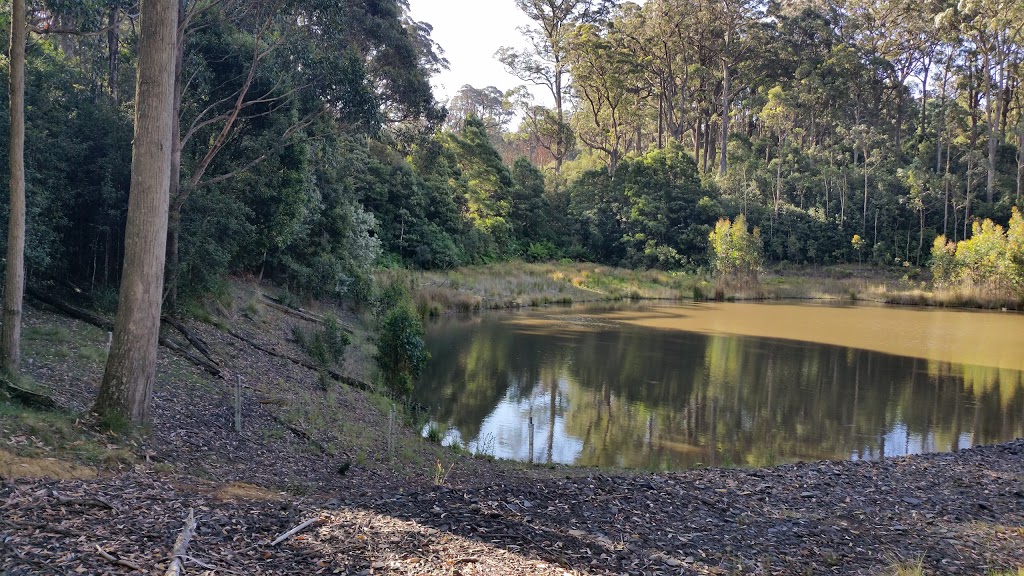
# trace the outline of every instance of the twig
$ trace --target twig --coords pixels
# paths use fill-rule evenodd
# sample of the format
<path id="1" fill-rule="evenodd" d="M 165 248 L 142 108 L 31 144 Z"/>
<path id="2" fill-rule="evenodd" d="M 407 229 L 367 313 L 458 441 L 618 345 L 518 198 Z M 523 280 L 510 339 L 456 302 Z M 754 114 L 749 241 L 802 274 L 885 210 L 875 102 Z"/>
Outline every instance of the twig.
<path id="1" fill-rule="evenodd" d="M 217 568 L 209 564 L 203 562 L 191 556 L 185 556 L 185 560 L 196 565 L 209 570 L 217 570 Z"/>
<path id="2" fill-rule="evenodd" d="M 188 516 L 186 520 L 185 526 L 182 531 L 177 537 L 172 555 L 171 562 L 164 576 L 181 576 L 183 571 L 186 552 L 196 527 L 196 521 L 194 517 L 194 510 L 190 508 Z"/>
<path id="3" fill-rule="evenodd" d="M 191 556 L 186 556 L 185 559 L 188 563 L 191 563 L 205 569 L 220 573 L 231 574 L 239 576 L 248 576 L 248 574 L 224 568 L 220 568 L 203 562 Z"/>
<path id="4" fill-rule="evenodd" d="M 313 524 L 320 522 L 320 517 L 315 517 L 310 519 L 309 519 L 288 531 L 278 537 L 270 543 L 270 546 L 275 546 L 293 536 Z"/>
<path id="5" fill-rule="evenodd" d="M 101 497 L 83 498 L 74 498 L 63 495 L 55 491 L 52 491 L 53 496 L 60 502 L 63 504 L 68 504 L 99 507 L 107 508 L 114 511 L 118 511 L 118 508 L 106 500 Z"/>
<path id="6" fill-rule="evenodd" d="M 112 563 L 142 572 L 146 572 L 146 570 L 140 566 L 129 561 L 117 557 L 105 551 L 100 545 L 96 545 L 97 553 L 106 560 Z"/>

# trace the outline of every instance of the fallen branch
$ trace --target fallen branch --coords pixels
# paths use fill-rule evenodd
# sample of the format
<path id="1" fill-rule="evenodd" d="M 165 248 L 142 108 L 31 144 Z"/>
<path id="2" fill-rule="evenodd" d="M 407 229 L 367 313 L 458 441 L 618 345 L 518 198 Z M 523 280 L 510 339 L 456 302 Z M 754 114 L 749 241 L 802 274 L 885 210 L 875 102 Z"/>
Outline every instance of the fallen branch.
<path id="1" fill-rule="evenodd" d="M 39 301 L 61 312 L 66 315 L 93 325 L 108 331 L 113 331 L 113 321 L 69 304 L 51 295 L 32 288 L 26 287 L 26 294 Z"/>
<path id="2" fill-rule="evenodd" d="M 11 398 L 27 406 L 45 409 L 55 409 L 59 407 L 52 398 L 44 394 L 20 387 L 8 381 L 4 378 L 0 378 L 0 392 L 4 393 Z"/>
<path id="3" fill-rule="evenodd" d="M 264 294 L 262 294 L 266 305 L 273 309 L 280 311 L 288 315 L 313 323 L 322 324 L 326 322 L 325 317 L 300 308 L 293 308 L 284 304 L 281 299 Z M 335 319 L 341 329 L 352 336 L 356 331 L 350 326 L 346 325 Z"/>
<path id="4" fill-rule="evenodd" d="M 26 294 L 42 303 L 55 309 L 68 316 L 88 323 L 108 331 L 113 331 L 113 321 L 67 303 L 51 295 L 32 288 L 26 288 Z M 223 374 L 218 366 L 194 355 L 165 337 L 160 336 L 159 344 L 177 353 L 214 376 L 223 378 Z"/>
<path id="5" fill-rule="evenodd" d="M 181 576 L 183 570 L 186 557 L 186 553 L 196 527 L 196 522 L 193 509 L 190 509 L 185 526 L 177 538 L 173 549 L 171 562 L 164 576 Z"/>
<path id="6" fill-rule="evenodd" d="M 220 362 L 214 357 L 206 342 L 187 328 L 184 324 L 169 316 L 162 316 L 161 321 L 171 326 L 182 334 L 192 346 L 213 364 L 219 366 Z"/>
<path id="7" fill-rule="evenodd" d="M 105 551 L 101 546 L 97 545 L 96 548 L 98 554 L 103 558 L 111 563 L 142 572 L 148 572 L 143 567 L 126 560 L 120 558 Z"/>
<path id="8" fill-rule="evenodd" d="M 226 331 L 232 336 L 260 351 L 275 357 L 290 361 L 295 364 L 317 372 L 323 372 L 335 380 L 342 383 L 355 388 L 366 391 L 372 391 L 373 387 L 369 384 L 343 375 L 332 369 L 318 366 L 308 361 L 290 356 L 290 355 L 271 349 L 229 328 Z"/>
<path id="9" fill-rule="evenodd" d="M 325 446 L 314 438 L 307 432 L 301 428 L 291 423 L 290 423 L 274 414 L 268 412 L 269 415 L 273 420 L 281 425 L 301 439 L 313 445 L 319 449 L 321 453 L 326 454 L 329 452 Z"/>
<path id="10" fill-rule="evenodd" d="M 319 323 L 324 323 L 324 317 L 303 310 L 290 307 L 282 303 L 280 299 L 264 294 L 263 297 L 267 306 L 291 316 L 310 322 Z"/>
<path id="11" fill-rule="evenodd" d="M 275 546 L 300 532 L 301 531 L 314 524 L 320 522 L 320 517 L 315 517 L 307 520 L 295 527 L 282 534 L 269 544 L 271 546 Z"/>
<path id="12" fill-rule="evenodd" d="M 178 354 L 197 366 L 201 368 L 208 373 L 218 378 L 224 378 L 224 374 L 219 367 L 193 354 L 164 336 L 160 336 L 159 341 L 161 345 Z"/>
<path id="13" fill-rule="evenodd" d="M 83 498 L 77 498 L 65 496 L 55 491 L 51 491 L 53 495 L 60 503 L 65 504 L 106 508 L 113 511 L 118 511 L 118 508 L 111 503 L 101 497 Z"/>

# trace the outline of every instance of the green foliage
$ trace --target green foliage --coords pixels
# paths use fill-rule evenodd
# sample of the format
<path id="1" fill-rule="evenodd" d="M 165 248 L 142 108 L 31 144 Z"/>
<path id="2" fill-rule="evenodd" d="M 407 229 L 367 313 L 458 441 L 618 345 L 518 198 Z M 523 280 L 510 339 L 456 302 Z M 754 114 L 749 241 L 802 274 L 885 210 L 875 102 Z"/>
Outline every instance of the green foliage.
<path id="1" fill-rule="evenodd" d="M 381 378 L 385 387 L 390 393 L 399 398 L 407 396 L 412 392 L 414 382 L 429 359 L 424 340 L 425 333 L 420 316 L 416 311 L 405 282 L 400 277 L 382 285 L 376 304 L 378 318 L 381 319 L 375 359 L 380 369 Z"/>
<path id="2" fill-rule="evenodd" d="M 762 265 L 762 244 L 759 229 L 755 227 L 751 233 L 748 228 L 745 216 L 741 213 L 734 221 L 724 218 L 719 220 L 709 238 L 714 268 L 719 277 L 741 280 L 756 280 Z"/>
<path id="3" fill-rule="evenodd" d="M 414 381 L 430 357 L 425 347 L 423 327 L 419 317 L 407 302 L 385 313 L 378 344 L 377 363 L 380 368 L 384 385 L 393 394 L 400 397 L 411 393 Z"/>
<path id="4" fill-rule="evenodd" d="M 311 358 L 322 367 L 326 368 L 341 361 L 344 356 L 345 351 L 350 342 L 350 338 L 342 329 L 336 317 L 329 314 L 324 317 L 322 329 L 309 332 L 297 326 L 293 328 L 293 336 L 300 347 L 304 349 Z"/>
<path id="5" fill-rule="evenodd" d="M 937 237 L 932 248 L 932 269 L 934 281 L 938 286 L 954 286 L 963 285 L 1024 294 L 1024 219 L 1017 208 L 1013 208 L 1009 228 L 1005 229 L 988 219 L 972 224 L 972 237 L 954 244 L 942 236 Z"/>

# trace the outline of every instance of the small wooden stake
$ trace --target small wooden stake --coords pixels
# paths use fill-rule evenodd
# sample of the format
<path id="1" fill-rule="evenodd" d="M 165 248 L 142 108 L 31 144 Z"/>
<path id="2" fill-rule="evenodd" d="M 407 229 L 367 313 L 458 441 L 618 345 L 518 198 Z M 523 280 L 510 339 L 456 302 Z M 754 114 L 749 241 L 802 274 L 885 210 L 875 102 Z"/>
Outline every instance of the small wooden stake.
<path id="1" fill-rule="evenodd" d="M 242 429 L 242 404 L 241 391 L 242 387 L 241 382 L 241 376 L 238 374 L 236 382 L 234 402 L 235 413 L 234 414 L 235 418 L 234 419 L 235 431 L 241 435 Z"/>
<path id="2" fill-rule="evenodd" d="M 534 456 L 534 420 L 531 414 L 528 421 L 529 452 L 528 462 L 533 464 Z"/>
<path id="3" fill-rule="evenodd" d="M 393 403 L 390 410 L 388 430 L 388 453 L 389 459 L 393 459 L 394 455 L 394 432 L 396 409 Z"/>

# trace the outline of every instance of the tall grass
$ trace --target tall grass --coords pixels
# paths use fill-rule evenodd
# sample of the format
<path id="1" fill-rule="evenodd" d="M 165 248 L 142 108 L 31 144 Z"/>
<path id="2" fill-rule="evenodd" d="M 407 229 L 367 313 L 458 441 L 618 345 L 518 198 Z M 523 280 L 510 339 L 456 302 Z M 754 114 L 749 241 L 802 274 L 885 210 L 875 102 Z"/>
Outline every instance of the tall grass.
<path id="1" fill-rule="evenodd" d="M 906 269 L 850 265 L 823 267 L 779 266 L 768 270 L 757 279 L 712 279 L 700 273 L 653 270 L 632 270 L 590 263 L 563 261 L 546 263 L 509 262 L 444 271 L 415 272 L 402 270 L 383 270 L 378 277 L 388 281 L 400 280 L 410 288 L 417 313 L 424 319 L 452 312 L 473 312 L 481 310 L 587 302 L 638 299 L 684 300 L 773 300 L 784 299 L 863 300 L 896 304 L 1024 310 L 1024 297 L 982 287 L 972 286 L 929 290 L 928 283 L 917 278 L 918 268 L 910 275 Z"/>
<path id="2" fill-rule="evenodd" d="M 448 312 L 471 312 L 480 310 L 581 302 L 632 299 L 674 299 L 689 298 L 699 281 L 695 275 L 652 270 L 638 271 L 585 263 L 561 262 L 553 263 L 506 262 L 492 265 L 467 267 L 445 272 L 407 272 L 404 281 L 409 283 L 417 310 L 424 318 Z M 399 272 L 387 270 L 386 274 L 392 277 Z"/>

